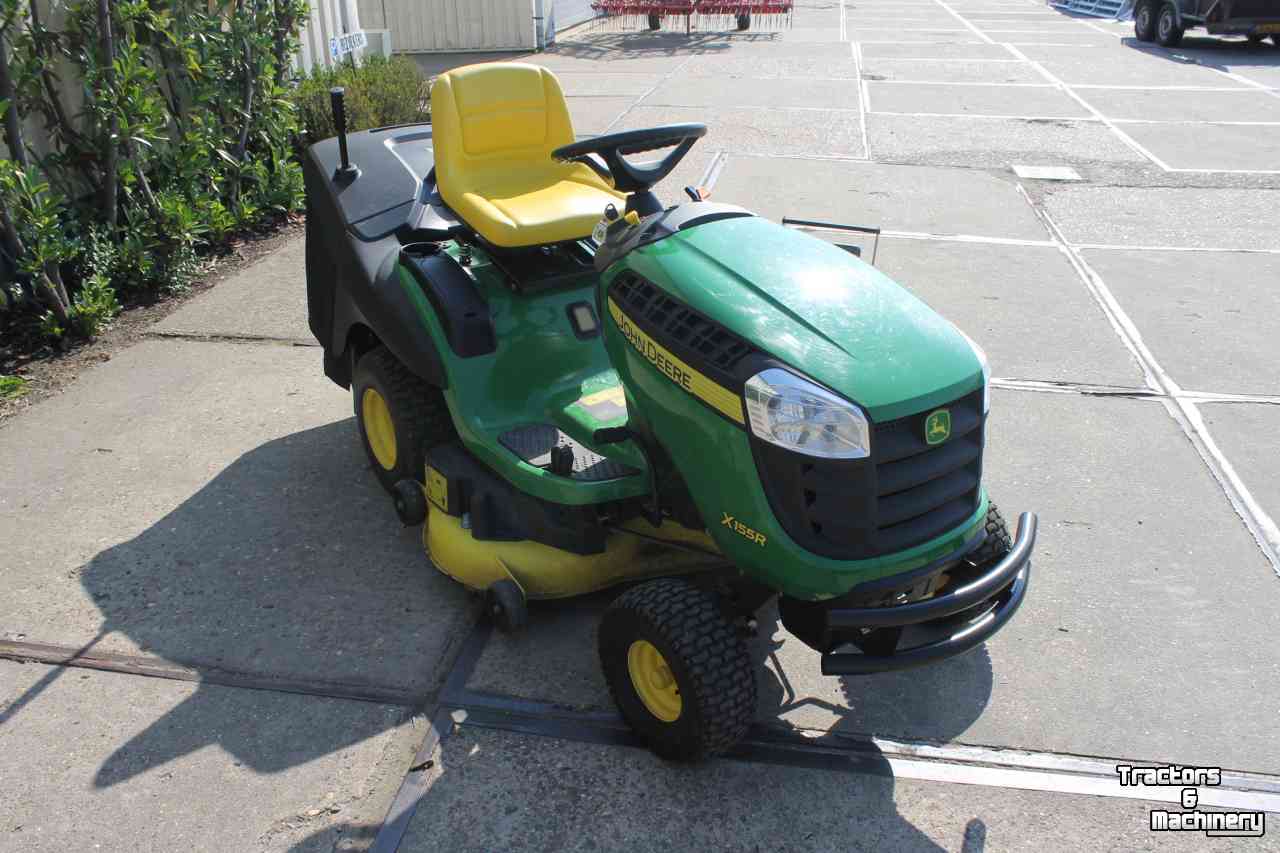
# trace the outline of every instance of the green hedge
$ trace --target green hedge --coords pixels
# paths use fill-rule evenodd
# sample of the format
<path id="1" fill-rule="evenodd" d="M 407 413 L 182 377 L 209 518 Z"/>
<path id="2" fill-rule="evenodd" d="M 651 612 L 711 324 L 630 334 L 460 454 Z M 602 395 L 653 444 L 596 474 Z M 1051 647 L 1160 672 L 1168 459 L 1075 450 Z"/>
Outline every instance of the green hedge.
<path id="1" fill-rule="evenodd" d="M 330 88 L 337 86 L 345 87 L 345 104 L 349 131 L 357 131 L 369 128 L 430 121 L 428 82 L 414 61 L 401 55 L 389 59 L 374 55 L 366 59 L 359 67 L 343 66 L 320 70 L 301 82 L 294 96 L 305 141 L 309 143 L 335 135 L 330 103 Z"/>
<path id="2" fill-rule="evenodd" d="M 11 159 L 0 161 L 0 241 L 10 274 L 6 286 L 17 305 L 42 313 L 41 325 L 50 337 L 71 333 L 90 335 L 119 309 L 119 301 L 140 293 L 182 288 L 198 269 L 197 250 L 269 218 L 298 209 L 302 202 L 301 169 L 294 155 L 297 130 L 295 110 L 288 96 L 299 23 L 307 15 L 307 0 L 238 0 L 220 5 L 198 0 L 69 0 L 60 29 L 51 29 L 30 0 L 0 0 L 0 102 Z M 63 79 L 82 82 L 83 105 L 69 103 Z M 31 145 L 23 130 L 39 126 L 51 145 Z"/>

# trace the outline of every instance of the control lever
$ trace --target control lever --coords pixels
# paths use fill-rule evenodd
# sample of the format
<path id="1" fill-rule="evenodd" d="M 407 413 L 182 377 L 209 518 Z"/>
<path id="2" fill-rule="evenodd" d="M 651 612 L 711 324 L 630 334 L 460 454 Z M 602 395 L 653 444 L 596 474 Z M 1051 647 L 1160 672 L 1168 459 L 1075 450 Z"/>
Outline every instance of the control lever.
<path id="1" fill-rule="evenodd" d="M 345 93 L 344 87 L 333 87 L 330 91 L 332 112 L 337 134 L 340 157 L 340 165 L 335 171 L 334 180 L 346 184 L 359 175 L 359 168 L 349 161 L 347 141 L 345 107 L 344 103 Z"/>

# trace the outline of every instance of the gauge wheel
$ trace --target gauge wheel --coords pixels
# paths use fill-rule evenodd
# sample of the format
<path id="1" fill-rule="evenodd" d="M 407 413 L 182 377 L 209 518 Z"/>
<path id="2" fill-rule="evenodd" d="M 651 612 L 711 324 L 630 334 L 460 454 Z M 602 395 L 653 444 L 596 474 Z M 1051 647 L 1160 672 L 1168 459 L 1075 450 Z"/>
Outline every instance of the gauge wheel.
<path id="1" fill-rule="evenodd" d="M 622 716 L 660 757 L 680 761 L 698 761 L 729 750 L 746 735 L 755 714 L 757 692 L 752 664 L 743 639 L 723 613 L 715 596 L 680 579 L 662 579 L 638 585 L 617 598 L 606 611 L 600 624 L 598 647 L 603 672 Z"/>
<path id="2" fill-rule="evenodd" d="M 1154 42 L 1157 11 L 1156 3 L 1147 2 L 1142 4 L 1135 10 L 1134 17 L 1135 37 L 1142 42 Z"/>
<path id="3" fill-rule="evenodd" d="M 1013 541 L 1008 529 L 1007 524 L 993 501 L 988 507 L 985 522 L 986 537 L 980 546 L 967 557 L 977 566 L 983 566 L 993 563 L 1008 554 L 1012 549 Z"/>
<path id="4" fill-rule="evenodd" d="M 395 497 L 397 483 L 406 479 L 422 483 L 425 475 L 425 454 L 432 447 L 452 440 L 457 436 L 442 392 L 413 374 L 384 347 L 379 346 L 360 357 L 353 374 L 351 388 L 358 431 L 371 466 L 384 489 Z"/>
<path id="5" fill-rule="evenodd" d="M 1162 7 L 1156 25 L 1156 42 L 1162 46 L 1169 47 L 1175 47 L 1180 43 L 1184 33 L 1183 27 L 1179 25 L 1176 11 L 1172 3 L 1165 3 Z"/>
<path id="6" fill-rule="evenodd" d="M 489 586 L 485 591 L 485 601 L 488 615 L 498 629 L 504 634 L 515 634 L 527 626 L 528 617 L 526 597 L 517 583 L 509 578 L 504 578 Z"/>

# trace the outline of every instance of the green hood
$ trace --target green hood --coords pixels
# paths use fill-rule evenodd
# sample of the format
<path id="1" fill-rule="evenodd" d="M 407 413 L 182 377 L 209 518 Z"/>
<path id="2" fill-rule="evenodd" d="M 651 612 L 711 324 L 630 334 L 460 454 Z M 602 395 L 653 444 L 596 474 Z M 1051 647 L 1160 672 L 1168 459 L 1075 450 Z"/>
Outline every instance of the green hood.
<path id="1" fill-rule="evenodd" d="M 931 408 L 981 387 L 981 364 L 966 339 L 951 323 L 879 271 L 844 250 L 809 235 L 760 218 L 744 217 L 703 224 L 631 253 L 626 263 L 638 273 L 663 286 L 671 295 L 756 344 L 781 361 L 863 406 L 874 420 L 882 422 Z"/>

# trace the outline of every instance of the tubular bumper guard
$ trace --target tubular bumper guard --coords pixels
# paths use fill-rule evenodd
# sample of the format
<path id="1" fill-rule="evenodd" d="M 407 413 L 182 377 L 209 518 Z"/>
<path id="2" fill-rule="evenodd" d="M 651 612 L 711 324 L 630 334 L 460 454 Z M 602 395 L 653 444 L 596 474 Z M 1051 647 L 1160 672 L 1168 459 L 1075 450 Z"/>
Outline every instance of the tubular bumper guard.
<path id="1" fill-rule="evenodd" d="M 827 623 L 833 635 L 847 635 L 866 629 L 897 628 L 911 626 L 955 628 L 944 638 L 884 655 L 828 652 L 822 656 L 821 669 L 824 675 L 870 674 L 911 668 L 935 662 L 978 646 L 1002 628 L 1016 612 L 1025 597 L 1030 575 L 1030 558 L 1036 538 L 1037 516 L 1024 512 L 1019 516 L 1015 540 L 1009 553 L 982 575 L 960 587 L 927 600 L 894 606 L 832 609 L 827 612 Z"/>

